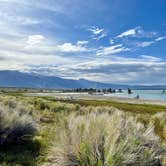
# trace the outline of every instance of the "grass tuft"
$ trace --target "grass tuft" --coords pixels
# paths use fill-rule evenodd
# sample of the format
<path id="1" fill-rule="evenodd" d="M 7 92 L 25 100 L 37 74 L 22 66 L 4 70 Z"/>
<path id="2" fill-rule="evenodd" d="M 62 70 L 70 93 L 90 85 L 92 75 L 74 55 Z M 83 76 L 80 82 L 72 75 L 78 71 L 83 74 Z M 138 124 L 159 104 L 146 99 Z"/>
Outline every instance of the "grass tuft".
<path id="1" fill-rule="evenodd" d="M 139 166 L 160 165 L 160 157 L 163 152 L 161 147 L 159 145 L 159 138 L 153 133 L 154 129 L 152 125 L 147 128 L 145 128 L 143 124 L 137 122 L 133 117 L 128 116 L 124 113 L 117 110 L 111 113 L 105 112 L 92 112 L 82 115 L 78 115 L 75 113 L 71 113 L 68 117 L 61 121 L 59 126 L 56 131 L 57 137 L 53 145 L 50 153 L 49 160 L 52 165 L 59 166 L 59 165 L 64 166 L 117 166 L 132 165 Z"/>

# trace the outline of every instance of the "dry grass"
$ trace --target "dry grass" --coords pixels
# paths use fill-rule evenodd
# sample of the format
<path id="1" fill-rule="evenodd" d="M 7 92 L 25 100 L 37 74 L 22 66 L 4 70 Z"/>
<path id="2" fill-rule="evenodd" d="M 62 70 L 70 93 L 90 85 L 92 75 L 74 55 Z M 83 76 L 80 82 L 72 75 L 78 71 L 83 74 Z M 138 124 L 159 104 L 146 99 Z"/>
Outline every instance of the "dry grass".
<path id="1" fill-rule="evenodd" d="M 117 110 L 108 112 L 98 112 L 93 111 L 89 113 L 82 115 L 76 115 L 76 113 L 72 113 L 66 118 L 62 120 L 59 126 L 56 131 L 57 136 L 55 141 L 51 149 L 48 165 L 54 166 L 125 166 L 123 165 L 146 166 L 159 165 L 161 162 L 161 155 L 163 151 L 159 144 L 159 138 L 155 135 L 153 131 L 154 129 L 153 125 L 149 125 L 146 129 L 143 124 L 137 122 L 134 118 L 123 113 Z"/>
<path id="2" fill-rule="evenodd" d="M 50 98 L 15 96 L 5 96 L 0 96 L 0 118 L 0 130 L 4 130 L 4 126 L 8 126 L 6 132 L 7 137 L 6 138 L 7 148 L 0 148 L 0 164 L 13 165 L 34 166 L 38 165 L 61 166 L 154 166 L 165 165 L 161 163 L 164 153 L 164 143 L 166 139 L 166 112 L 161 112 L 165 107 L 145 105 L 138 106 L 115 103 L 105 102 L 96 101 L 90 102 L 84 101 L 85 103 L 74 102 L 72 103 L 59 102 L 54 99 Z M 22 142 L 33 137 L 33 133 L 28 134 L 24 134 L 20 137 L 15 131 L 19 131 L 18 133 L 28 132 L 32 130 L 28 126 L 35 126 L 34 119 L 38 127 L 38 133 L 29 144 Z M 7 136 L 11 132 L 18 136 L 14 138 Z M 15 142 L 21 142 L 21 145 L 15 146 Z M 121 111 L 113 107 L 117 107 L 123 110 Z M 0 135 L 0 138 L 4 139 L 4 136 Z M 5 143 L 3 140 L 0 146 Z M 27 130 L 23 128 L 27 126 Z M 9 144 L 7 142 L 13 142 Z"/>

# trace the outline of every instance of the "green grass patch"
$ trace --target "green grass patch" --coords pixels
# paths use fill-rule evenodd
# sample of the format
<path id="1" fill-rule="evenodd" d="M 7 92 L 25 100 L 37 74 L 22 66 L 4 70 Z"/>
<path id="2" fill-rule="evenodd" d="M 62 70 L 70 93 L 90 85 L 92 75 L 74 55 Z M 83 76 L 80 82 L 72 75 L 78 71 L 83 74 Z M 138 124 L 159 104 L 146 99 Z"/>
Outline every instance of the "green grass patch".
<path id="1" fill-rule="evenodd" d="M 103 101 L 99 100 L 64 100 L 66 101 L 62 101 L 64 102 L 76 104 L 80 104 L 82 106 L 110 106 L 115 107 L 119 109 L 124 111 L 128 111 L 134 113 L 139 113 L 146 114 L 144 113 L 154 114 L 158 112 L 166 112 L 166 106 L 157 105 L 145 104 L 138 104 L 124 103 L 112 101 L 102 100 Z"/>

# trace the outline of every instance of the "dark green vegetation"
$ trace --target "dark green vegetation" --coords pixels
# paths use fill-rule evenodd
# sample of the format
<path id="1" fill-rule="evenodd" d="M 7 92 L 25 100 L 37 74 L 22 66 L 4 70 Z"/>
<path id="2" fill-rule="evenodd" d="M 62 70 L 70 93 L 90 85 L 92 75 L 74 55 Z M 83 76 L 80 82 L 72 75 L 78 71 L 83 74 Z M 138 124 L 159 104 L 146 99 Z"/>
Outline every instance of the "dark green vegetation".
<path id="1" fill-rule="evenodd" d="M 2 117 L 0 125 L 0 137 L 1 141 L 0 148 L 0 165 L 5 166 L 28 166 L 45 165 L 60 166 L 73 165 L 77 164 L 79 166 L 116 166 L 122 166 L 126 164 L 131 165 L 136 162 L 138 166 L 141 164 L 143 165 L 153 165 L 161 163 L 164 157 L 164 151 L 166 140 L 166 106 L 130 104 L 107 101 L 81 100 L 71 100 L 59 101 L 51 97 L 27 97 L 22 94 L 24 92 L 6 92 L 1 94 L 0 101 L 0 108 Z M 13 136 L 9 138 L 10 132 Z M 139 151 L 143 153 L 134 153 Z M 115 108 L 117 108 L 123 111 L 120 111 Z M 160 154 L 163 157 L 159 158 Z M 4 132 L 2 135 L 2 128 Z"/>

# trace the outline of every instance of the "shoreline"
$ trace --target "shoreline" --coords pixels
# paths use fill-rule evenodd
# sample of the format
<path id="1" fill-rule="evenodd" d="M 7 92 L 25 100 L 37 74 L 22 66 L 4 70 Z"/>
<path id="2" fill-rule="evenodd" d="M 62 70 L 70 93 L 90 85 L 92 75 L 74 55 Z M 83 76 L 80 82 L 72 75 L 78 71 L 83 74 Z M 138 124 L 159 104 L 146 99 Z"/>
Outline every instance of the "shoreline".
<path id="1" fill-rule="evenodd" d="M 88 96 L 84 97 L 79 97 L 79 99 L 83 99 L 98 100 L 107 100 L 123 103 L 138 104 L 149 104 L 153 105 L 153 104 L 157 105 L 161 105 L 166 106 L 166 101 L 160 100 L 155 100 L 139 99 L 127 98 L 123 97 L 119 97 L 105 96 Z"/>
<path id="2" fill-rule="evenodd" d="M 105 96 L 99 95 L 91 95 L 83 93 L 84 94 L 78 93 L 71 93 L 73 94 L 67 93 L 26 93 L 26 95 L 31 96 L 47 96 L 54 97 L 58 99 L 68 99 L 75 100 L 76 99 L 80 100 L 78 99 L 87 100 L 108 100 L 122 103 L 139 104 L 146 104 L 157 105 L 161 105 L 166 106 L 166 100 L 155 100 L 139 99 L 130 98 L 120 97 Z"/>

